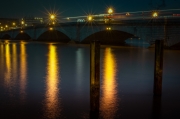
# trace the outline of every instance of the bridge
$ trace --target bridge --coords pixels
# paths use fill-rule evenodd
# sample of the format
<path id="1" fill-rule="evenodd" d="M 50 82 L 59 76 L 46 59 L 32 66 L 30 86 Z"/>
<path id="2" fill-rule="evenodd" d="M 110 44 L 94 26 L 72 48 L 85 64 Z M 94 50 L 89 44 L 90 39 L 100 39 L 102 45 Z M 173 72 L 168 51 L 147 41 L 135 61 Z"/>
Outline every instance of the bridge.
<path id="1" fill-rule="evenodd" d="M 83 43 L 88 43 L 94 39 L 98 39 L 103 44 L 122 45 L 126 39 L 143 39 L 149 42 L 153 42 L 157 39 L 164 39 L 166 46 L 171 46 L 180 42 L 180 10 L 163 10 L 161 11 L 150 11 L 128 12 L 121 13 L 105 14 L 91 15 L 72 17 L 67 17 L 62 19 L 63 22 L 58 23 L 54 24 L 44 24 L 26 27 L 22 27 L 18 29 L 13 29 L 1 32 L 0 33 L 0 39 L 23 40 L 46 41 L 56 41 L 66 43 L 70 42 Z"/>

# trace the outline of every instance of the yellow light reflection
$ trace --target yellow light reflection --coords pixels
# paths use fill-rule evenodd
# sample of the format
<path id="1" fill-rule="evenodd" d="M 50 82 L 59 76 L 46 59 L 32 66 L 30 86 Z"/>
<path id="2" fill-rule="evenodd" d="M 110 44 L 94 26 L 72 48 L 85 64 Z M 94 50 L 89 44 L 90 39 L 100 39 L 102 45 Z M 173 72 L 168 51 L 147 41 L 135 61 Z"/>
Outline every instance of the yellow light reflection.
<path id="1" fill-rule="evenodd" d="M 13 46 L 12 50 L 13 48 L 12 53 L 12 61 L 13 59 L 12 63 L 13 67 L 12 65 L 12 71 L 13 79 L 17 79 L 17 69 L 18 71 L 17 62 L 17 48 L 16 44 L 13 44 Z"/>
<path id="2" fill-rule="evenodd" d="M 5 55 L 6 67 L 5 80 L 6 86 L 9 87 L 11 80 L 10 82 L 11 74 L 11 59 L 10 48 L 9 44 L 6 44 L 5 47 Z"/>
<path id="3" fill-rule="evenodd" d="M 21 43 L 20 46 L 20 87 L 21 99 L 24 100 L 26 96 L 26 90 L 27 76 L 27 60 L 26 47 L 24 43 Z"/>
<path id="4" fill-rule="evenodd" d="M 3 74 L 4 68 L 4 45 L 2 44 L 0 44 L 1 46 L 0 52 L 1 50 L 0 55 L 0 62 L 1 64 L 0 69 L 0 75 L 3 76 L 4 76 L 4 72 Z"/>
<path id="5" fill-rule="evenodd" d="M 105 50 L 105 54 L 103 66 L 103 74 L 102 91 L 102 95 L 101 100 L 100 109 L 102 113 L 102 117 L 109 119 L 114 117 L 117 110 L 117 103 L 118 105 L 117 98 L 117 92 L 116 73 L 116 61 L 111 49 L 112 48 L 106 48 Z"/>
<path id="6" fill-rule="evenodd" d="M 56 48 L 56 46 L 55 46 L 51 44 L 50 44 L 49 48 L 48 59 L 47 70 L 46 87 L 46 91 L 45 108 L 45 116 L 49 118 L 57 118 L 59 114 L 59 99 L 58 95 L 59 91 L 58 84 L 59 86 L 59 75 L 58 58 Z"/>

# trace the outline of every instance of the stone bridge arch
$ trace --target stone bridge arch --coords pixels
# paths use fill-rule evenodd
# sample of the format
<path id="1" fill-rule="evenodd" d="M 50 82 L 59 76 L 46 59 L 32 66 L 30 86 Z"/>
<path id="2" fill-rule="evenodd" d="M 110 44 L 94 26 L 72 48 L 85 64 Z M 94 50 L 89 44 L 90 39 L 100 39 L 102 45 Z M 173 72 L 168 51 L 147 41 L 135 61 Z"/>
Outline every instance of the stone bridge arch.
<path id="1" fill-rule="evenodd" d="M 2 37 L 2 39 L 11 39 L 11 36 L 8 34 L 4 34 Z"/>
<path id="2" fill-rule="evenodd" d="M 14 40 L 30 40 L 31 38 L 32 37 L 25 32 L 21 32 L 15 36 Z"/>
<path id="3" fill-rule="evenodd" d="M 117 30 L 112 30 L 108 29 L 110 30 L 103 30 L 92 34 L 85 38 L 81 43 L 85 44 L 89 44 L 91 41 L 96 40 L 100 41 L 101 44 L 106 45 L 125 45 L 125 40 L 134 36 L 134 35 L 123 31 Z"/>
<path id="4" fill-rule="evenodd" d="M 39 41 L 56 41 L 66 43 L 70 41 L 70 38 L 65 34 L 57 30 L 51 30 L 53 29 L 49 30 L 48 30 L 41 34 L 37 39 Z"/>
<path id="5" fill-rule="evenodd" d="M 149 25 L 145 26 L 141 26 L 137 24 L 116 24 L 92 23 L 81 23 L 73 22 L 71 23 L 64 23 L 58 24 L 55 26 L 47 26 L 46 24 L 39 26 L 35 26 L 27 27 L 23 29 L 14 29 L 6 31 L 0 32 L 0 38 L 7 34 L 9 35 L 8 38 L 12 39 L 16 38 L 17 35 L 21 33 L 21 31 L 22 31 L 27 34 L 32 38 L 30 39 L 38 40 L 39 37 L 45 32 L 50 30 L 50 28 L 54 28 L 53 29 L 64 34 L 71 40 L 77 41 L 80 42 L 85 42 L 82 40 L 85 40 L 93 37 L 95 37 L 90 35 L 95 34 L 96 34 L 97 37 L 97 33 L 105 33 L 106 29 L 108 31 L 107 27 L 111 28 L 111 31 L 119 31 L 131 34 L 132 37 L 137 38 L 143 39 L 147 41 L 152 41 L 156 39 L 163 39 L 166 35 L 168 41 L 168 44 L 172 45 L 177 43 L 178 41 L 179 43 L 179 35 L 180 27 L 175 26 L 167 27 L 168 29 L 166 34 L 164 32 L 164 26 L 162 25 L 155 26 Z M 130 36 L 126 37 L 129 38 L 129 37 Z"/>
<path id="6" fill-rule="evenodd" d="M 86 26 L 82 27 L 80 37 L 80 41 L 83 43 L 88 43 L 92 40 L 99 40 L 102 42 L 100 43 L 107 44 L 125 44 L 125 41 L 126 39 L 134 37 L 136 35 L 138 35 L 134 33 L 134 29 L 131 25 L 130 27 L 124 26 L 109 25 L 105 25 L 103 24 L 101 25 Z"/>
<path id="7" fill-rule="evenodd" d="M 50 26 L 48 27 L 46 27 L 42 28 L 44 27 L 38 28 L 36 28 L 35 31 L 36 35 L 35 33 L 35 39 L 37 39 L 38 41 L 38 39 L 42 34 L 46 32 L 47 33 L 53 32 L 60 33 L 61 33 L 67 36 L 68 38 L 69 39 L 74 40 L 75 35 L 74 37 L 75 34 L 72 33 L 77 31 L 73 31 L 75 30 L 74 27 L 64 26 L 66 27 L 58 26 L 53 26 L 55 27 Z"/>

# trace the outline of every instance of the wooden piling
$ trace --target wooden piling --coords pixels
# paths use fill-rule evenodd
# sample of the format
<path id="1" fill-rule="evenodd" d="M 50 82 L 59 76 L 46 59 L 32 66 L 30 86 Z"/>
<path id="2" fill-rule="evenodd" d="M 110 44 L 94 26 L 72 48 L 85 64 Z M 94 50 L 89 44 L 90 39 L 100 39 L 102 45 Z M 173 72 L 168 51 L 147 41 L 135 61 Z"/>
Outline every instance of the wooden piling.
<path id="1" fill-rule="evenodd" d="M 92 41 L 90 45 L 90 118 L 93 119 L 97 119 L 99 116 L 99 106 L 100 90 L 100 45 L 99 41 Z"/>
<path id="2" fill-rule="evenodd" d="M 159 97 L 162 93 L 162 81 L 163 65 L 163 53 L 164 41 L 162 40 L 156 40 L 155 43 L 155 59 L 154 74 L 154 95 L 158 95 Z"/>

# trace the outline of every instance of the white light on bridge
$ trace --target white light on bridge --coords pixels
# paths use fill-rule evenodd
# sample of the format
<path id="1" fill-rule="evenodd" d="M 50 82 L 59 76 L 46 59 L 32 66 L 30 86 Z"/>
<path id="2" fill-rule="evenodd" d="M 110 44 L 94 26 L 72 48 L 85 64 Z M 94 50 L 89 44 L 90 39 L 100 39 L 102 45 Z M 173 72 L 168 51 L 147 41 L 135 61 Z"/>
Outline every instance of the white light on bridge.
<path id="1" fill-rule="evenodd" d="M 54 20 L 55 19 L 55 15 L 53 14 L 50 16 L 51 20 Z"/>
<path id="2" fill-rule="evenodd" d="M 49 30 L 53 30 L 52 26 L 50 29 L 49 27 Z"/>
<path id="3" fill-rule="evenodd" d="M 107 27 L 106 30 L 111 30 L 111 27 Z"/>
<path id="4" fill-rule="evenodd" d="M 20 33 L 23 33 L 25 31 L 21 30 Z"/>
<path id="5" fill-rule="evenodd" d="M 128 12 L 127 11 L 126 16 L 129 16 L 131 14 Z"/>
<path id="6" fill-rule="evenodd" d="M 88 21 L 92 21 L 93 20 L 92 16 L 88 16 Z"/>
<path id="7" fill-rule="evenodd" d="M 111 8 L 108 9 L 108 14 L 112 14 L 113 13 L 113 9 Z"/>
<path id="8" fill-rule="evenodd" d="M 24 23 L 24 21 L 21 21 L 22 26 Z"/>
<path id="9" fill-rule="evenodd" d="M 152 16 L 155 17 L 159 16 L 158 15 L 157 11 L 156 13 L 155 11 Z"/>

